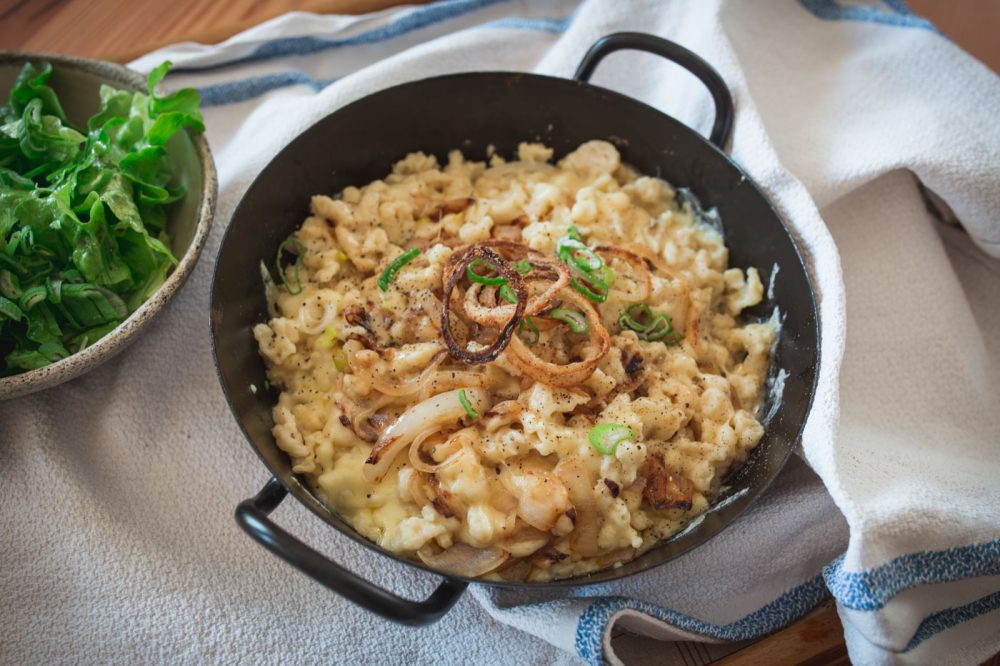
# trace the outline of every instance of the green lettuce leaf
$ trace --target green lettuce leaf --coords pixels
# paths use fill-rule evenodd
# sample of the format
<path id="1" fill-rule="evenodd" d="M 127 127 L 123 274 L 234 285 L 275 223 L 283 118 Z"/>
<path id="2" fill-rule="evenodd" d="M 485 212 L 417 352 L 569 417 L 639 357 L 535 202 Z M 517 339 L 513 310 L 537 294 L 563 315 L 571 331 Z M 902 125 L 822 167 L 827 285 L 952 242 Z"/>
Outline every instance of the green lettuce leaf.
<path id="1" fill-rule="evenodd" d="M 53 67 L 44 63 L 25 65 L 0 113 L 0 377 L 43 366 L 93 344 L 125 319 L 161 286 L 176 263 L 165 228 L 170 205 L 185 195 L 165 146 L 180 130 L 204 131 L 197 92 L 186 88 L 162 97 L 154 90 L 169 70 L 169 62 L 157 67 L 148 78 L 147 93 L 119 90 L 105 85 L 99 90 L 100 108 L 82 129 L 71 126 L 50 83 Z"/>

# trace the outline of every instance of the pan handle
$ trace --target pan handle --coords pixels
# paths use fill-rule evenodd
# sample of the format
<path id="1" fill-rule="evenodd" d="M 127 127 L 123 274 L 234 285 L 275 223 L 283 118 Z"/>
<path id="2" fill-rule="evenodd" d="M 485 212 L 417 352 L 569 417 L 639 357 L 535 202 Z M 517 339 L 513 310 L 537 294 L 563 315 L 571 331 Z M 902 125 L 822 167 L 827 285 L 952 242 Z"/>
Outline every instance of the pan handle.
<path id="1" fill-rule="evenodd" d="M 236 521 L 250 536 L 274 554 L 327 587 L 366 609 L 398 623 L 414 626 L 426 625 L 437 621 L 450 610 L 467 587 L 467 582 L 446 578 L 425 601 L 412 601 L 395 595 L 359 577 L 303 543 L 273 522 L 268 516 L 287 495 L 287 490 L 274 476 L 257 495 L 240 503 L 235 512 Z"/>
<path id="2" fill-rule="evenodd" d="M 673 42 L 650 34 L 630 32 L 620 32 L 608 35 L 597 41 L 584 56 L 573 78 L 587 83 L 597 66 L 608 54 L 623 49 L 644 51 L 655 54 L 677 63 L 696 76 L 708 89 L 713 99 L 715 107 L 715 117 L 709 140 L 723 151 L 731 133 L 734 114 L 733 100 L 724 80 L 713 67 L 696 54 Z"/>

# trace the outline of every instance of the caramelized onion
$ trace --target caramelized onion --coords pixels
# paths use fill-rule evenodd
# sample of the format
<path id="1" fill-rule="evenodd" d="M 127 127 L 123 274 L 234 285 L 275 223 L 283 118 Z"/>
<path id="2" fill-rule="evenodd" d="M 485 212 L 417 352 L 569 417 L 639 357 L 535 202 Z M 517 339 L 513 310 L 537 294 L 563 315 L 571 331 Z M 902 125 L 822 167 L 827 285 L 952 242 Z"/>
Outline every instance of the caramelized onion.
<path id="1" fill-rule="evenodd" d="M 531 560 L 527 558 L 522 558 L 512 557 L 506 561 L 503 565 L 494 572 L 493 576 L 501 580 L 508 581 L 526 581 L 531 574 L 533 567 Z"/>
<path id="2" fill-rule="evenodd" d="M 456 252 L 449 261 L 443 274 L 444 290 L 443 304 L 441 312 L 441 333 L 453 357 L 467 364 L 482 364 L 492 361 L 500 355 L 510 342 L 514 332 L 523 315 L 527 302 L 527 292 L 520 275 L 497 253 L 486 247 L 474 245 L 463 251 Z M 517 302 L 509 319 L 503 326 L 494 342 L 481 350 L 471 351 L 458 344 L 451 331 L 450 306 L 452 293 L 460 280 L 465 274 L 466 267 L 475 259 L 482 259 L 492 264 L 514 292 L 517 298 Z"/>
<path id="3" fill-rule="evenodd" d="M 629 293 L 629 299 L 635 301 L 645 301 L 652 293 L 652 279 L 651 270 L 653 266 L 652 261 L 622 247 L 607 245 L 601 245 L 594 248 L 596 253 L 617 257 L 628 263 L 635 269 L 638 276 L 636 282 L 644 286 L 644 292 L 640 295 Z"/>
<path id="4" fill-rule="evenodd" d="M 489 407 L 488 395 L 484 390 L 472 388 L 454 390 L 436 395 L 409 408 L 390 426 L 381 433 L 363 467 L 364 477 L 371 483 L 377 483 L 385 476 L 397 455 L 404 449 L 419 435 L 435 426 L 443 427 L 453 424 L 467 413 L 459 398 L 459 392 L 465 390 L 465 396 L 475 411 L 479 413 L 485 413 Z"/>
<path id="5" fill-rule="evenodd" d="M 500 428 L 511 424 L 518 421 L 523 410 L 523 406 L 515 400 L 506 400 L 494 405 L 487 413 L 483 415 L 483 425 L 487 433 L 491 433 L 495 432 Z"/>
<path id="6" fill-rule="evenodd" d="M 629 359 L 623 363 L 625 372 L 625 377 L 624 381 L 616 385 L 608 395 L 604 397 L 605 404 L 609 402 L 616 396 L 623 393 L 627 394 L 631 393 L 640 387 L 645 380 L 646 376 L 642 369 L 643 363 L 643 359 L 640 352 L 636 351 Z"/>
<path id="7" fill-rule="evenodd" d="M 699 347 L 700 339 L 701 306 L 693 299 L 690 299 L 690 304 L 686 315 L 685 330 L 685 341 L 691 346 L 692 350 L 697 351 Z"/>
<path id="8" fill-rule="evenodd" d="M 413 501 L 421 507 L 429 505 L 444 518 L 452 518 L 456 516 L 455 500 L 451 493 L 442 487 L 437 477 L 432 474 L 426 475 L 419 473 L 415 473 L 410 476 L 408 490 Z"/>
<path id="9" fill-rule="evenodd" d="M 599 315 L 593 306 L 586 298 L 574 291 L 567 289 L 560 293 L 560 298 L 576 307 L 587 319 L 591 344 L 596 348 L 591 355 L 583 360 L 563 365 L 559 365 L 540 358 L 516 336 L 511 339 L 509 346 L 505 353 L 505 358 L 515 369 L 534 380 L 548 385 L 565 388 L 572 387 L 584 382 L 590 377 L 610 348 L 610 337 Z"/>
<path id="10" fill-rule="evenodd" d="M 381 373 L 364 372 L 363 376 L 370 380 L 372 387 L 381 393 L 397 397 L 408 396 L 417 393 L 422 389 L 432 380 L 437 368 L 447 355 L 446 350 L 442 350 L 433 356 L 429 365 L 414 379 L 398 383 L 393 383 L 386 380 Z"/>
<path id="11" fill-rule="evenodd" d="M 433 428 L 422 433 L 414 439 L 409 449 L 409 460 L 411 465 L 415 470 L 429 474 L 434 474 L 439 470 L 458 461 L 463 451 L 463 443 L 465 438 L 464 431 L 460 431 L 437 445 L 449 449 L 453 449 L 444 460 L 438 463 L 427 463 L 422 453 L 422 445 L 430 437 L 440 433 L 440 428 Z"/>
<path id="12" fill-rule="evenodd" d="M 374 430 L 369 419 L 380 409 L 393 401 L 393 397 L 380 395 L 375 398 L 370 402 L 362 407 L 359 411 L 355 412 L 350 420 L 352 430 L 362 439 L 366 441 L 373 442 L 377 441 L 380 434 Z"/>
<path id="13" fill-rule="evenodd" d="M 562 461 L 556 466 L 555 473 L 565 486 L 576 511 L 576 517 L 574 529 L 570 537 L 573 552 L 584 557 L 596 556 L 600 552 L 598 537 L 603 520 L 602 513 L 597 504 L 588 468 L 580 458 L 573 457 Z"/>
<path id="14" fill-rule="evenodd" d="M 681 475 L 669 472 L 661 455 L 657 453 L 653 453 L 647 457 L 640 473 L 645 479 L 645 485 L 643 489 L 643 497 L 653 509 L 660 510 L 674 509 L 687 510 L 692 508 L 694 487 L 690 481 Z"/>
<path id="15" fill-rule="evenodd" d="M 495 547 L 479 549 L 459 542 L 440 552 L 434 553 L 427 547 L 422 548 L 416 552 L 422 562 L 433 569 L 449 574 L 471 578 L 483 575 L 499 567 L 508 557 L 508 553 L 501 548 Z"/>
<path id="16" fill-rule="evenodd" d="M 527 245 L 522 242 L 505 238 L 493 238 L 477 243 L 481 246 L 497 250 L 502 250 L 501 254 L 508 260 L 513 260 L 545 257 L 544 253 Z"/>
<path id="17" fill-rule="evenodd" d="M 523 316 L 534 316 L 544 311 L 562 288 L 568 285 L 572 278 L 568 267 L 556 258 L 548 256 L 520 242 L 506 239 L 496 238 L 479 242 L 477 246 L 493 249 L 508 261 L 524 261 L 530 265 L 531 271 L 521 277 L 525 283 L 548 282 L 549 286 L 538 296 L 529 297 Z M 489 290 L 493 297 L 492 301 L 483 306 L 476 299 L 483 289 L 478 285 L 472 285 L 467 293 L 464 308 L 468 317 L 477 323 L 498 326 L 508 319 L 515 306 L 511 304 L 501 304 L 496 300 L 497 289 Z"/>
<path id="18" fill-rule="evenodd" d="M 693 348 L 697 350 L 700 339 L 699 331 L 701 308 L 691 296 L 691 288 L 687 279 L 677 271 L 666 265 L 661 258 L 654 255 L 647 247 L 637 244 L 628 244 L 624 249 L 643 258 L 648 264 L 652 264 L 657 271 L 671 280 L 680 282 L 684 296 L 688 303 L 688 307 L 684 312 L 683 319 L 674 318 L 673 323 L 676 330 L 685 329 L 685 339 Z"/>
<path id="19" fill-rule="evenodd" d="M 551 539 L 551 535 L 528 525 L 522 525 L 517 528 L 512 535 L 507 538 L 502 542 L 501 546 L 514 557 L 525 557 L 535 552 L 548 544 Z"/>
<path id="20" fill-rule="evenodd" d="M 375 332 L 370 320 L 368 312 L 360 305 L 352 305 L 347 308 L 344 313 L 345 321 L 351 326 L 355 326 L 364 330 L 369 341 L 374 344 Z"/>
<path id="21" fill-rule="evenodd" d="M 446 370 L 438 370 L 429 381 L 420 395 L 423 398 L 456 388 L 485 388 L 487 383 L 485 374 L 468 371 Z"/>
<path id="22" fill-rule="evenodd" d="M 544 311 L 555 299 L 563 288 L 570 284 L 571 277 L 565 265 L 551 258 L 531 258 L 527 260 L 533 268 L 552 268 L 548 273 L 530 274 L 522 278 L 523 282 L 532 284 L 542 282 L 548 283 L 544 291 L 535 296 L 530 296 L 524 310 L 524 316 L 534 316 Z M 478 323 L 497 326 L 508 320 L 516 307 L 512 304 L 498 304 L 482 305 L 477 298 L 482 291 L 482 285 L 474 284 L 467 291 L 463 304 L 463 308 L 468 318 Z"/>
<path id="23" fill-rule="evenodd" d="M 494 486 L 490 491 L 490 506 L 504 514 L 509 514 L 516 511 L 518 503 L 517 498 L 504 488 L 502 485 L 498 486 Z"/>

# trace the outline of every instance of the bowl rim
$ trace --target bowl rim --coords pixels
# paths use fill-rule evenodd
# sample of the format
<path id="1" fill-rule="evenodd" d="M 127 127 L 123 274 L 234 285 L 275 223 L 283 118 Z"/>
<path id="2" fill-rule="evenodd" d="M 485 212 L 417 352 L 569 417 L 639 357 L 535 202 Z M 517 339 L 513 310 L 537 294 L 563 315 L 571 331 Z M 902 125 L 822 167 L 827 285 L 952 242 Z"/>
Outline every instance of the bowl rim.
<path id="1" fill-rule="evenodd" d="M 204 133 L 196 133 L 186 129 L 192 142 L 202 169 L 202 186 L 199 193 L 200 200 L 197 211 L 198 220 L 190 243 L 163 284 L 126 319 L 91 346 L 49 365 L 6 377 L 0 378 L 0 400 L 11 399 L 53 387 L 82 375 L 119 353 L 138 336 L 145 327 L 164 307 L 191 273 L 206 243 L 214 218 L 218 187 L 217 174 L 211 150 Z M 32 60 L 44 60 L 59 68 L 85 72 L 109 79 L 121 87 L 146 92 L 146 75 L 122 65 L 106 61 L 52 53 L 24 51 L 0 51 L 0 66 L 17 64 Z"/>
<path id="2" fill-rule="evenodd" d="M 801 442 L 804 431 L 815 402 L 822 360 L 822 330 L 815 283 L 800 242 L 772 201 L 752 176 L 726 152 L 684 123 L 645 102 L 620 92 L 587 82 L 539 73 L 490 70 L 458 72 L 414 79 L 373 91 L 323 115 L 297 133 L 264 165 L 244 191 L 235 207 L 217 249 L 209 296 L 209 310 L 214 313 L 217 282 L 220 268 L 219 258 L 234 230 L 233 221 L 242 211 L 247 194 L 259 185 L 266 170 L 287 152 L 292 144 L 339 112 L 373 97 L 399 89 L 445 79 L 475 78 L 480 76 L 543 80 L 550 84 L 593 88 L 621 103 L 636 104 L 651 110 L 699 140 L 720 160 L 737 171 L 763 201 L 783 230 L 803 271 L 812 315 L 812 328 L 816 340 L 812 366 L 814 370 L 807 401 L 793 441 L 784 452 L 776 471 L 757 488 L 731 498 L 716 501 L 682 530 L 662 540 L 652 548 L 629 562 L 633 562 L 684 537 L 687 541 L 681 549 L 662 560 L 626 573 L 612 567 L 572 577 L 542 581 L 511 581 L 474 578 L 447 573 L 384 548 L 361 534 L 348 523 L 348 529 L 342 529 L 330 521 L 329 514 L 340 515 L 321 502 L 299 474 L 289 471 L 287 476 L 273 469 L 241 419 L 222 371 L 215 317 L 210 317 L 212 355 L 217 377 L 228 407 L 244 438 L 269 474 L 292 496 L 331 528 L 372 552 L 400 563 L 446 579 L 510 589 L 560 589 L 608 584 L 645 573 L 696 549 L 738 521 L 774 483 Z M 718 529 L 707 531 L 700 527 L 701 519 L 727 508 L 731 515 Z"/>

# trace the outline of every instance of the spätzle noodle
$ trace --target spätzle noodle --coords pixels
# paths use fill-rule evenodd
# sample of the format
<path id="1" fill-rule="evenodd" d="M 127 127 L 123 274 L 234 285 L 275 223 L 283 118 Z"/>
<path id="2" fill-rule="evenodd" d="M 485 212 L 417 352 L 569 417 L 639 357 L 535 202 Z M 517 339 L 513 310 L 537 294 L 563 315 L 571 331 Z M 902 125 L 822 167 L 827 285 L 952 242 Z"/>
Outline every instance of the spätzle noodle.
<path id="1" fill-rule="evenodd" d="M 742 310 L 761 302 L 763 289 L 756 269 L 730 268 L 723 238 L 664 182 L 624 167 L 614 145 L 592 140 L 552 165 L 552 150 L 539 144 L 521 144 L 517 161 L 470 162 L 454 150 L 445 164 L 418 152 L 398 162 L 385 179 L 312 200 L 312 214 L 293 237 L 306 251 L 299 267 L 302 291 L 268 288 L 271 319 L 253 329 L 271 381 L 281 391 L 274 412 L 276 441 L 321 500 L 362 534 L 390 551 L 455 574 L 495 579 L 541 581 L 582 575 L 630 560 L 678 531 L 712 504 L 724 476 L 742 464 L 764 434 L 759 415 L 775 332 L 773 324 L 741 321 Z"/>

